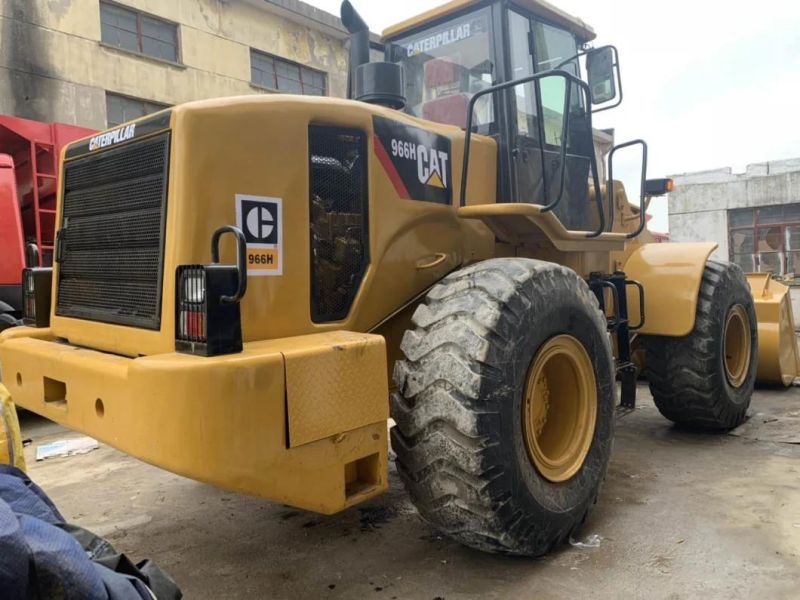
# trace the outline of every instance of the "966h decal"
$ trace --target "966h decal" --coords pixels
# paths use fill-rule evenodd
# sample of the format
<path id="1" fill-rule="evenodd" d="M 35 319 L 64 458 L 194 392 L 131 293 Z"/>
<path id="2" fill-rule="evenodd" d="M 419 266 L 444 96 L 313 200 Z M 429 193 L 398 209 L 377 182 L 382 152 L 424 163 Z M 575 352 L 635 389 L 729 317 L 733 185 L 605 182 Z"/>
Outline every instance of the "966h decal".
<path id="1" fill-rule="evenodd" d="M 236 194 L 236 208 L 237 226 L 244 232 L 246 243 L 246 263 L 248 276 L 273 276 L 282 275 L 283 259 L 282 200 L 278 198 L 255 196 Z"/>
<path id="2" fill-rule="evenodd" d="M 376 115 L 373 119 L 374 133 L 374 148 L 377 156 L 401 198 L 450 205 L 452 200 L 451 165 L 451 143 L 449 138 Z"/>

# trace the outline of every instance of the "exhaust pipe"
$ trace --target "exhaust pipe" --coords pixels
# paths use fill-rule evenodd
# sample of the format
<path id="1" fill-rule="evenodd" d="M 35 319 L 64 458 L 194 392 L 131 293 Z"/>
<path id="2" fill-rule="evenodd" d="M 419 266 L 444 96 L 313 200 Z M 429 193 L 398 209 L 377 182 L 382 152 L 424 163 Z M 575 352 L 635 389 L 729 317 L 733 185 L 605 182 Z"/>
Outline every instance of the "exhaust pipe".
<path id="1" fill-rule="evenodd" d="M 348 77 L 348 99 L 354 99 L 355 74 L 359 66 L 370 62 L 369 51 L 370 53 L 369 29 L 366 23 L 353 6 L 349 0 L 343 0 L 341 7 L 340 13 L 342 24 L 350 34 L 350 49 Z"/>

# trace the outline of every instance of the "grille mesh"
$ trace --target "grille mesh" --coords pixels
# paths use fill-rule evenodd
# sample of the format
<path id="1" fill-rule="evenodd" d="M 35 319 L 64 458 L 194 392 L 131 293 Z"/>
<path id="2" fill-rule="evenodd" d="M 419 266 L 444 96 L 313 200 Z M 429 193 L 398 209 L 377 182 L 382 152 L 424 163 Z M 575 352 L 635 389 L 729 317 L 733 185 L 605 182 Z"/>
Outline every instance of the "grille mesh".
<path id="1" fill-rule="evenodd" d="M 366 137 L 362 131 L 312 125 L 309 130 L 310 166 L 311 273 L 311 298 L 312 318 L 316 323 L 344 319 L 347 315 L 360 285 L 368 260 Z"/>
<path id="2" fill-rule="evenodd" d="M 159 329 L 160 320 L 164 225 L 166 210 L 169 140 L 169 133 L 72 161 L 65 165 L 59 276 L 56 314 L 66 316 L 151 329 Z"/>

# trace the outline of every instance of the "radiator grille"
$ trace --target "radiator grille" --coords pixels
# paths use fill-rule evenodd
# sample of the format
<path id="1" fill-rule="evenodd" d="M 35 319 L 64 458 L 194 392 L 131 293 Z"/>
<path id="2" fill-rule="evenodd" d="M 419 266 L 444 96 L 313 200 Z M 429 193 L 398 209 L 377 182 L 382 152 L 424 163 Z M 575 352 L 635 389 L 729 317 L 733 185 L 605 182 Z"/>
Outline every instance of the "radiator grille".
<path id="1" fill-rule="evenodd" d="M 368 260 L 367 169 L 366 136 L 362 131 L 314 125 L 309 128 L 310 169 L 311 291 L 311 311 L 314 322 L 324 322 L 345 319 L 361 283 Z"/>
<path id="2" fill-rule="evenodd" d="M 160 325 L 163 254 L 168 172 L 169 132 L 158 136 L 68 162 L 64 170 L 64 192 L 59 250 L 60 260 L 56 314 L 78 318 L 157 330 Z"/>

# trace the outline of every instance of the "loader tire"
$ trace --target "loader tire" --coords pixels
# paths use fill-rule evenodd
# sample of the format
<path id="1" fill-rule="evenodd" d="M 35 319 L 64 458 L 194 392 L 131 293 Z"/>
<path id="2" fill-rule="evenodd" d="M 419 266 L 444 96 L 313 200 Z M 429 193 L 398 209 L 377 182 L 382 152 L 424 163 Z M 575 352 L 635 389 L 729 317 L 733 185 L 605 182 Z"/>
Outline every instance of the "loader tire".
<path id="1" fill-rule="evenodd" d="M 655 336 L 645 338 L 646 356 L 646 374 L 655 404 L 663 416 L 676 423 L 697 428 L 728 430 L 742 423 L 750 403 L 754 387 L 757 364 L 757 324 L 754 303 L 749 286 L 740 267 L 733 263 L 710 260 L 705 267 L 700 288 L 694 329 L 689 335 L 682 337 L 665 337 Z"/>
<path id="2" fill-rule="evenodd" d="M 423 304 L 418 307 L 400 346 L 407 359 L 396 363 L 393 377 L 398 390 L 392 396 L 392 415 L 396 423 L 391 436 L 398 471 L 422 517 L 441 532 L 470 547 L 485 551 L 538 557 L 564 541 L 585 520 L 605 476 L 611 451 L 614 423 L 614 372 L 606 321 L 586 283 L 573 271 L 555 264 L 523 258 L 499 258 L 481 262 L 451 274 L 430 290 Z"/>

